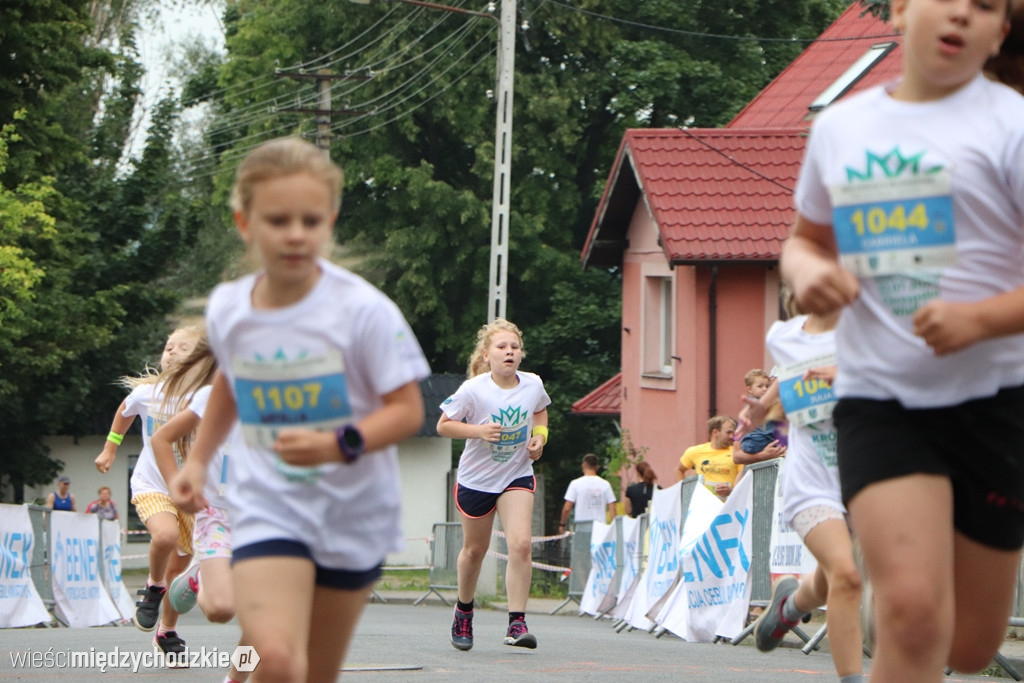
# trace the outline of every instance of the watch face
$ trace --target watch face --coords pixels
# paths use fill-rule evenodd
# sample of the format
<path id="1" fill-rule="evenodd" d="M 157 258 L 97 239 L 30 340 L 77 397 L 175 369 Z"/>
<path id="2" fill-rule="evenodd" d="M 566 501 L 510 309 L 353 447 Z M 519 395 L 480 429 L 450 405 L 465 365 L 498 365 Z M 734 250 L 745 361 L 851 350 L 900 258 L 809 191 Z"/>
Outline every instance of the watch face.
<path id="1" fill-rule="evenodd" d="M 343 433 L 343 437 L 346 445 L 353 453 L 361 453 L 363 449 L 363 440 L 359 431 L 353 427 L 346 427 Z"/>

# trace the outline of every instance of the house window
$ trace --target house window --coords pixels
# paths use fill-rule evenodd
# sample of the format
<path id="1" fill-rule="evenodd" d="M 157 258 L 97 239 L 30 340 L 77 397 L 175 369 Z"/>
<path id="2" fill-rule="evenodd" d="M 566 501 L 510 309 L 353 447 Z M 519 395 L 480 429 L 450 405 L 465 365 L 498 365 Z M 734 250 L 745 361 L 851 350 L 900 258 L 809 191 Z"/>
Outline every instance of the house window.
<path id="1" fill-rule="evenodd" d="M 818 112 L 850 90 L 861 78 L 869 72 L 871 68 L 896 47 L 897 42 L 886 42 L 873 45 L 835 81 L 809 105 L 809 111 Z"/>
<path id="2" fill-rule="evenodd" d="M 647 277 L 644 306 L 645 319 L 644 330 L 644 350 L 643 371 L 645 375 L 671 376 L 673 372 L 674 328 L 674 311 L 672 291 L 672 279 L 668 277 Z"/>

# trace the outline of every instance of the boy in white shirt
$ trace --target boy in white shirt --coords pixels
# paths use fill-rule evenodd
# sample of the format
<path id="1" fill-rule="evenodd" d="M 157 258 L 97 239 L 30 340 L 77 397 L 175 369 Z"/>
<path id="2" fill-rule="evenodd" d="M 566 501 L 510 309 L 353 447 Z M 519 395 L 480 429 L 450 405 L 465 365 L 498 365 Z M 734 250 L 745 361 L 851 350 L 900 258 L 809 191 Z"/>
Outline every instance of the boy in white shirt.
<path id="1" fill-rule="evenodd" d="M 565 529 L 571 512 L 576 507 L 575 522 L 590 521 L 599 521 L 604 522 L 615 517 L 616 497 L 609 482 L 597 475 L 599 461 L 595 454 L 586 454 L 581 465 L 584 475 L 570 482 L 565 495 L 565 501 L 561 515 L 560 531 Z"/>

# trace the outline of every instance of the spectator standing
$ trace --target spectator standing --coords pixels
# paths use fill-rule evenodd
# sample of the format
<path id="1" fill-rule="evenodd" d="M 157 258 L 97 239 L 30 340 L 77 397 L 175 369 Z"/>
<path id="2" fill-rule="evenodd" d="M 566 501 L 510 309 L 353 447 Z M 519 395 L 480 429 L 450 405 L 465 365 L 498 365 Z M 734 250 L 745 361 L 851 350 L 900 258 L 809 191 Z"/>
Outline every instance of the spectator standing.
<path id="1" fill-rule="evenodd" d="M 96 514 L 105 520 L 117 520 L 119 516 L 115 503 L 111 500 L 111 489 L 107 486 L 101 486 L 98 490 L 99 498 L 89 503 L 86 509 L 86 513 L 92 513 Z"/>
<path id="2" fill-rule="evenodd" d="M 600 521 L 604 523 L 615 517 L 616 498 L 609 482 L 598 475 L 599 461 L 595 454 L 589 453 L 583 457 L 581 468 L 584 475 L 571 481 L 565 494 L 559 530 L 564 532 L 570 515 L 575 508 L 574 522 L 591 521 Z"/>
<path id="3" fill-rule="evenodd" d="M 732 417 L 718 415 L 709 419 L 707 425 L 709 437 L 708 442 L 690 447 L 684 451 L 676 471 L 676 480 L 680 481 L 696 474 L 703 475 L 706 487 L 723 500 L 730 494 L 735 483 L 742 473 L 743 466 L 733 461 L 733 442 L 737 423 Z"/>
<path id="4" fill-rule="evenodd" d="M 657 476 L 650 464 L 645 461 L 639 461 L 635 466 L 636 473 L 641 480 L 627 486 L 624 496 L 624 505 L 625 513 L 633 518 L 645 513 L 656 488 L 661 488 L 656 483 Z"/>
<path id="5" fill-rule="evenodd" d="M 74 494 L 70 494 L 70 489 L 71 479 L 66 475 L 60 475 L 57 480 L 58 484 L 57 491 L 51 491 L 48 495 L 46 501 L 46 506 L 53 510 L 74 511 L 76 510 Z"/>

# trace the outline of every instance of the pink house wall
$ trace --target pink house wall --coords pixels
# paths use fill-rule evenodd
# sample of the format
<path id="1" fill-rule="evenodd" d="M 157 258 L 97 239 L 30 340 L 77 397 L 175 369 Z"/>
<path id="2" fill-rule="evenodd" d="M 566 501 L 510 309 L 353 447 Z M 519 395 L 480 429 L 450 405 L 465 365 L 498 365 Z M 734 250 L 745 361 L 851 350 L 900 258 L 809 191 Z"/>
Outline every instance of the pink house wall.
<path id="1" fill-rule="evenodd" d="M 674 482 L 676 465 L 686 447 L 707 441 L 706 422 L 711 413 L 710 318 L 708 299 L 712 281 L 712 264 L 670 268 L 663 250 L 657 243 L 657 231 L 642 200 L 635 210 L 623 262 L 622 355 L 622 427 L 654 467 L 663 486 Z M 717 298 L 717 340 L 716 405 L 718 413 L 736 416 L 740 408 L 744 374 L 753 367 L 771 367 L 764 350 L 764 333 L 778 316 L 778 269 L 758 264 L 718 264 L 715 282 Z M 646 277 L 671 277 L 673 285 L 674 335 L 674 366 L 670 377 L 646 377 L 642 371 L 643 336 L 650 323 L 644 319 L 643 294 Z"/>

